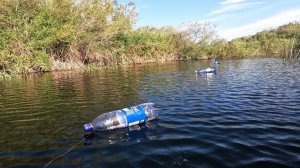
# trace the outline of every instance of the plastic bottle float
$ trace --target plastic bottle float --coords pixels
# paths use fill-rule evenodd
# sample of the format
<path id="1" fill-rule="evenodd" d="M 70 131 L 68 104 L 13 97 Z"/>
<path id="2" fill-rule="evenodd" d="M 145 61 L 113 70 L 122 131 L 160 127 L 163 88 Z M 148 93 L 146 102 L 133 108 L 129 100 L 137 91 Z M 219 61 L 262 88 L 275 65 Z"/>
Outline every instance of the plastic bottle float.
<path id="1" fill-rule="evenodd" d="M 100 115 L 95 118 L 91 123 L 85 124 L 83 126 L 85 132 L 88 133 L 92 133 L 96 131 L 100 131 L 111 130 L 119 128 L 123 128 L 147 122 L 155 119 L 158 117 L 158 113 L 159 109 L 154 107 L 155 103 L 145 103 L 136 106 L 132 106 L 124 109 L 116 110 L 106 113 Z"/>

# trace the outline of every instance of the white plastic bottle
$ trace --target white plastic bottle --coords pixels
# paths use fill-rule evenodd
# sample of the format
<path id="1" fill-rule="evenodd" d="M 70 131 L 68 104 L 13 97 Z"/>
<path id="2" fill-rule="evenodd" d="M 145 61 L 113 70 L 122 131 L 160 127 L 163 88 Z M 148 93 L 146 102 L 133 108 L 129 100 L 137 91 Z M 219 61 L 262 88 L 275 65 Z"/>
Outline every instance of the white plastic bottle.
<path id="1" fill-rule="evenodd" d="M 135 106 L 133 106 L 119 110 L 117 110 L 102 114 L 95 118 L 91 123 L 85 124 L 83 125 L 84 129 L 85 132 L 90 133 L 97 131 L 102 131 L 115 129 L 120 128 L 122 128 L 134 125 L 156 119 L 158 117 L 158 113 L 159 109 L 154 107 L 155 103 L 146 103 Z"/>

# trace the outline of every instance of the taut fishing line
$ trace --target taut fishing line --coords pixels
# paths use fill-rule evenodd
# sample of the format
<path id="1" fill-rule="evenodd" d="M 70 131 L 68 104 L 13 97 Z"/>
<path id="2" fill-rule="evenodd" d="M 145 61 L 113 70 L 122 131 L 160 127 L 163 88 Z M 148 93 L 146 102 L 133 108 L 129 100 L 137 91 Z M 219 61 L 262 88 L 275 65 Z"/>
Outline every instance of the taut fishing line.
<path id="1" fill-rule="evenodd" d="M 62 154 L 55 158 L 51 160 L 44 166 L 43 167 L 43 168 L 47 168 L 50 164 L 66 155 L 67 154 L 71 151 L 77 146 L 83 142 L 90 136 L 93 134 L 89 134 L 86 136 L 81 140 L 75 144 L 71 146 L 71 147 Z"/>

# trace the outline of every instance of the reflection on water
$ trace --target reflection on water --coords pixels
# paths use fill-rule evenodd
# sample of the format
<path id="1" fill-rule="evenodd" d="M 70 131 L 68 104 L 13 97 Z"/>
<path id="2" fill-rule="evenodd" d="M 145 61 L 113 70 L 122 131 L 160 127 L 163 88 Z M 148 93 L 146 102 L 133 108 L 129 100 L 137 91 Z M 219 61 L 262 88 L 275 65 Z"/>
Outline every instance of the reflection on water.
<path id="1" fill-rule="evenodd" d="M 202 80 L 200 79 L 207 81 L 208 83 L 212 81 L 216 74 L 217 76 L 217 73 L 205 73 L 203 74 L 196 74 L 195 77 L 197 80 Z"/>
<path id="2" fill-rule="evenodd" d="M 156 121 L 151 121 L 146 123 L 129 127 L 130 128 L 124 128 L 111 131 L 108 131 L 96 132 L 92 134 L 87 134 L 83 137 L 86 137 L 84 143 L 84 145 L 88 146 L 91 145 L 108 144 L 125 143 L 123 142 L 130 143 L 138 143 L 146 141 L 156 139 L 153 136 L 149 138 L 146 134 L 148 130 L 154 129 L 158 126 Z"/>

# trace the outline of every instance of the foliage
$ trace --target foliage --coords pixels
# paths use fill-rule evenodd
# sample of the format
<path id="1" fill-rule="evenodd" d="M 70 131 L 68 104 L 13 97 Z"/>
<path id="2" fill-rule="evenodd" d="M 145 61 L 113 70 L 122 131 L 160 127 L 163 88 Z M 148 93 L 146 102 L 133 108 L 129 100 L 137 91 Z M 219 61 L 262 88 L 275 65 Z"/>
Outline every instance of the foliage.
<path id="1" fill-rule="evenodd" d="M 299 57 L 300 48 L 300 23 L 298 22 L 293 22 L 286 25 L 281 26 L 276 29 L 266 30 L 258 33 L 252 36 L 235 39 L 235 41 L 239 41 L 243 43 L 251 44 L 251 43 L 255 45 L 249 47 L 242 53 L 246 53 L 251 50 L 255 48 L 260 49 L 255 52 L 254 56 L 259 56 L 259 55 L 283 57 L 290 58 L 294 58 Z"/>
<path id="2" fill-rule="evenodd" d="M 130 32 L 132 25 L 135 21 L 136 14 L 134 5 L 130 3 L 126 5 L 120 5 L 114 0 L 54 0 L 0 0 L 0 26 L 1 30 L 0 35 L 0 71 L 4 72 L 9 69 L 15 72 L 46 71 L 51 70 L 55 61 L 67 62 L 72 61 L 86 64 L 103 61 L 103 58 L 110 59 L 112 53 L 109 49 L 114 45 L 112 40 L 117 34 Z"/>
<path id="3" fill-rule="evenodd" d="M 214 42 L 215 39 L 217 39 L 217 34 L 215 30 L 215 28 L 216 26 L 209 22 L 192 22 L 185 25 L 185 32 L 187 37 L 193 42 L 200 45 L 208 45 Z"/>
<path id="4" fill-rule="evenodd" d="M 184 29 L 177 29 L 170 27 L 163 27 L 159 28 L 149 27 L 144 27 L 137 29 L 132 29 L 137 17 L 137 12 L 133 3 L 124 4 L 120 4 L 115 0 L 0 0 L 0 74 L 5 77 L 11 73 L 43 72 L 44 71 L 59 70 L 79 68 L 86 66 L 95 65 L 99 66 L 153 62 L 159 62 L 179 60 L 206 59 L 214 57 L 224 57 L 275 56 L 284 56 L 290 58 L 298 57 L 300 52 L 300 24 L 295 22 L 282 26 L 276 29 L 260 32 L 253 36 L 238 38 L 230 42 L 218 38 L 215 29 L 215 25 L 208 23 L 195 22 L 184 25 Z"/>

